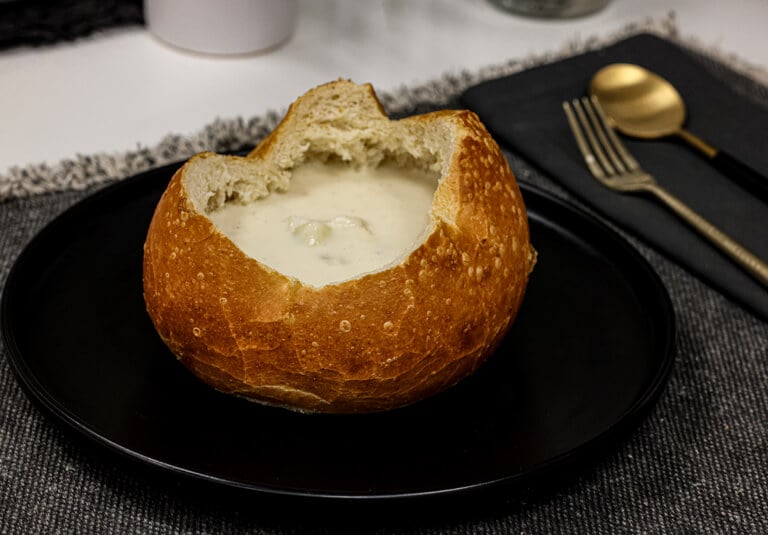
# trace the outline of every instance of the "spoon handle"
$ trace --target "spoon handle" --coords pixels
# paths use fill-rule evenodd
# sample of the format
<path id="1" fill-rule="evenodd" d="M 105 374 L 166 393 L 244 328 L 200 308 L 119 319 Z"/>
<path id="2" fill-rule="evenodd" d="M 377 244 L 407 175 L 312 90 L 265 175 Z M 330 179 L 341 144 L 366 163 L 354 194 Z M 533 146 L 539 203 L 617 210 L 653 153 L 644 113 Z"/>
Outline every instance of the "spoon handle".
<path id="1" fill-rule="evenodd" d="M 752 168 L 742 162 L 728 153 L 723 151 L 718 151 L 711 159 L 712 164 L 719 170 L 732 179 L 742 187 L 765 202 L 768 202 L 768 179 Z"/>
<path id="2" fill-rule="evenodd" d="M 714 147 L 690 131 L 681 128 L 676 133 L 681 139 L 707 157 L 716 168 L 746 190 L 765 202 L 768 202 L 768 178 L 728 153 Z"/>

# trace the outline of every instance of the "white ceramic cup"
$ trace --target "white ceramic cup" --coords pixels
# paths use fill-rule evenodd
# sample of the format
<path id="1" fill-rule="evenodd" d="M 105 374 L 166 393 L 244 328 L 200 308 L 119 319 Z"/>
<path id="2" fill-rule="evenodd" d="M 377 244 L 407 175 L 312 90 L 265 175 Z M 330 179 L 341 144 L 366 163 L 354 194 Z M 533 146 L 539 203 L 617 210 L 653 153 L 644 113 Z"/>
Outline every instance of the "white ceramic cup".
<path id="1" fill-rule="evenodd" d="M 227 55 L 252 53 L 275 47 L 289 39 L 295 29 L 298 11 L 297 0 L 144 0 L 144 13 L 147 26 L 159 39 L 180 48 L 202 53 Z"/>

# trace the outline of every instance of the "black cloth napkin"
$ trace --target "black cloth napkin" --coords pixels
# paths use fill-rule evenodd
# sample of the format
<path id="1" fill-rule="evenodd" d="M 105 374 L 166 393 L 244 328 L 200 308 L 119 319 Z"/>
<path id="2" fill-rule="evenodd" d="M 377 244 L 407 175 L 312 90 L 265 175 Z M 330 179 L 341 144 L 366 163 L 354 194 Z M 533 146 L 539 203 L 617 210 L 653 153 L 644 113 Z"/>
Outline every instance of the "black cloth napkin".
<path id="1" fill-rule="evenodd" d="M 678 88 L 686 103 L 688 111 L 687 127 L 713 145 L 732 154 L 763 174 L 768 176 L 768 110 L 744 94 L 738 93 L 711 73 L 687 51 L 657 36 L 643 33 L 605 48 L 474 86 L 461 95 L 463 104 L 477 113 L 498 141 L 539 167 L 606 218 L 655 247 L 709 284 L 762 318 L 768 321 L 768 291 L 733 263 L 652 197 L 616 193 L 602 186 L 589 174 L 568 126 L 561 103 L 585 94 L 592 75 L 603 66 L 618 62 L 639 64 L 666 78 Z M 628 147 L 645 169 L 655 176 L 660 184 L 716 226 L 761 258 L 768 261 L 768 206 L 738 186 L 691 149 L 671 138 L 651 141 L 624 138 Z"/>

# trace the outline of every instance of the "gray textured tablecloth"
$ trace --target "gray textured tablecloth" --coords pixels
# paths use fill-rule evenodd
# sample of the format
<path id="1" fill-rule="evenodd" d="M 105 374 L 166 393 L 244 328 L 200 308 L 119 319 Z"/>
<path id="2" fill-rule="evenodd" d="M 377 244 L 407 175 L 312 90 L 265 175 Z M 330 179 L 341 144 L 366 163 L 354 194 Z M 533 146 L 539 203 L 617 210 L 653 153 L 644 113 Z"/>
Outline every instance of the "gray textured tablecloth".
<path id="1" fill-rule="evenodd" d="M 274 504 L 256 500 L 231 504 L 217 496 L 202 497 L 187 494 L 172 483 L 158 482 L 107 454 L 88 446 L 39 412 L 22 391 L 10 370 L 6 348 L 0 346 L 0 533 L 340 533 L 583 533 L 768 533 L 768 326 L 657 253 L 629 237 L 660 274 L 672 297 L 678 324 L 678 353 L 672 377 L 656 408 L 628 440 L 596 466 L 570 484 L 521 501 L 501 498 L 490 506 L 470 500 L 450 504 L 451 513 L 422 515 L 411 511 L 406 519 L 391 512 L 356 514 L 354 503 L 331 516 L 313 515 L 298 506 L 276 510 Z M 26 243 L 53 217 L 100 186 L 70 189 L 98 181 L 98 172 L 113 179 L 132 166 L 121 160 L 109 169 L 82 171 L 94 161 L 84 158 L 65 166 L 73 176 L 89 175 L 93 180 L 80 181 L 60 176 L 60 184 L 49 193 L 37 193 L 30 187 L 6 194 L 0 206 L 0 285 L 4 285 L 9 269 Z M 454 104 L 463 82 L 447 78 L 433 86 L 408 93 L 411 102 L 385 100 L 404 114 Z M 519 179 L 568 197 L 556 182 L 514 154 L 508 154 Z M 225 128 L 207 139 L 214 148 L 238 148 L 242 136 L 262 133 L 263 120 L 243 124 L 238 136 Z M 753 82 L 713 61 L 704 60 L 708 67 L 738 88 L 746 98 L 761 98 Z M 43 172 L 39 169 L 13 171 L 13 180 L 37 181 Z M 173 140 L 174 148 L 184 144 L 184 140 Z"/>

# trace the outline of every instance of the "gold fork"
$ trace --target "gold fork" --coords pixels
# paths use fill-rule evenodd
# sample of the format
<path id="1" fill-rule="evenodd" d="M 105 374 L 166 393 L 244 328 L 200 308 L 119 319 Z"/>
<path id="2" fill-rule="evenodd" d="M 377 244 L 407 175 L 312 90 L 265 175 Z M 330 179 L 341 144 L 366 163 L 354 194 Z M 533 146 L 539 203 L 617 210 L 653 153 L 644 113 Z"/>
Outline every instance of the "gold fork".
<path id="1" fill-rule="evenodd" d="M 746 249 L 695 212 L 682 202 L 659 185 L 651 175 L 642 169 L 618 138 L 608 122 L 596 98 L 583 98 L 563 103 L 563 107 L 577 144 L 592 175 L 603 185 L 613 190 L 624 193 L 650 193 L 659 199 L 676 214 L 761 283 L 768 288 L 768 264 Z"/>

